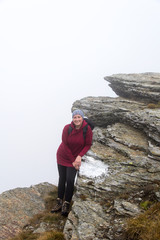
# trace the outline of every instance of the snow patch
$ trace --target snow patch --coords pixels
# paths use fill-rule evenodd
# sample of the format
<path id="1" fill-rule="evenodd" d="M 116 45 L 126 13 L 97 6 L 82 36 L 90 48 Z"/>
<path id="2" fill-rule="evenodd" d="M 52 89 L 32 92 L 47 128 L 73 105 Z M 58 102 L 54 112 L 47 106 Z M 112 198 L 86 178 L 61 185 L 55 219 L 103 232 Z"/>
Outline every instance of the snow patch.
<path id="1" fill-rule="evenodd" d="M 85 159 L 85 162 L 82 162 L 80 169 L 80 175 L 83 175 L 89 178 L 95 178 L 100 177 L 98 178 L 108 175 L 108 165 L 103 162 L 99 160 L 95 160 L 95 159 L 89 156 L 88 155 Z"/>

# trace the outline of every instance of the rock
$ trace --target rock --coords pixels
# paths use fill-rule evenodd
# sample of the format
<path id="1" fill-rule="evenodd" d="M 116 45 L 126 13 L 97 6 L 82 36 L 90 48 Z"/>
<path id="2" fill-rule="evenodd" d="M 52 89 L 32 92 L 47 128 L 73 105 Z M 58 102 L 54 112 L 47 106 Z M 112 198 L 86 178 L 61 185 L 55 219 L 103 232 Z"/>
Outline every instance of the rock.
<path id="1" fill-rule="evenodd" d="M 159 146 L 155 146 L 153 142 L 152 144 L 150 140 L 149 142 L 149 146 L 148 147 L 149 153 L 152 154 L 148 156 L 151 156 L 152 158 L 156 157 L 154 158 L 160 161 L 160 147 Z"/>
<path id="2" fill-rule="evenodd" d="M 69 237 L 73 234 L 70 232 L 68 237 L 68 230 L 69 228 L 72 232 L 72 227 L 70 226 L 74 225 L 73 231 L 74 237 L 73 239 L 78 239 L 85 240 L 98 239 L 102 236 L 104 235 L 104 229 L 106 230 L 107 229 L 107 225 L 105 221 L 106 215 L 103 210 L 101 205 L 90 200 L 89 201 L 85 201 L 84 203 L 81 201 L 76 201 L 73 207 L 72 208 L 72 213 L 69 215 L 67 223 L 65 226 L 64 231 L 66 239 L 67 240 L 72 238 Z M 76 231 L 76 226 L 78 222 L 78 228 Z M 99 231 L 97 233 L 97 229 L 98 227 Z M 72 225 L 68 224 L 72 222 Z M 97 216 L 97 212 L 99 213 Z"/>
<path id="3" fill-rule="evenodd" d="M 127 219 L 141 213 L 140 203 L 147 200 L 152 202 L 159 200 L 160 172 L 160 166 L 159 162 L 160 154 L 160 108 L 152 109 L 148 108 L 148 103 L 160 101 L 159 95 L 160 89 L 160 74 L 150 74 L 115 75 L 104 78 L 110 82 L 113 90 L 122 97 L 115 98 L 103 97 L 89 97 L 76 101 L 73 105 L 72 110 L 78 108 L 82 109 L 87 117 L 91 118 L 95 125 L 93 132 L 93 144 L 91 149 L 86 155 L 82 164 L 82 172 L 80 169 L 76 184 L 76 191 L 73 199 L 74 203 L 65 225 L 64 233 L 67 240 L 74 239 L 87 239 L 98 240 L 103 239 L 116 240 L 123 239 Z M 100 165 L 101 161 L 105 165 Z M 92 174 L 89 172 L 92 168 Z"/>
<path id="4" fill-rule="evenodd" d="M 114 209 L 118 212 L 116 213 L 123 216 L 127 215 L 134 216 L 141 212 L 140 206 L 139 208 L 136 204 L 135 204 L 122 200 L 115 200 L 114 203 Z"/>
<path id="5" fill-rule="evenodd" d="M 84 98 L 80 101 L 76 101 L 73 106 L 73 110 L 77 108 L 82 109 L 87 117 L 91 118 L 94 123 L 96 127 L 105 128 L 109 125 L 116 123 L 122 123 L 126 125 L 131 126 L 134 128 L 139 130 L 158 143 L 160 143 L 160 109 L 148 109 L 146 104 L 133 101 L 120 98 L 116 98 L 100 97 L 87 97 L 89 98 Z"/>
<path id="6" fill-rule="evenodd" d="M 160 190 L 159 192 L 155 192 L 156 196 L 159 202 L 160 200 Z"/>
<path id="7" fill-rule="evenodd" d="M 32 187 L 26 188 L 18 188 L 4 192 L 0 195 L 0 240 L 7 239 L 11 238 L 19 232 L 20 232 L 23 226 L 27 224 L 28 220 L 34 215 L 39 213 L 45 210 L 45 207 L 44 198 L 46 194 L 54 190 L 55 186 L 51 184 L 47 183 L 41 183 L 41 184 L 30 186 Z"/>
<path id="8" fill-rule="evenodd" d="M 118 122 L 120 122 L 123 115 L 135 111 L 135 109 L 139 111 L 145 108 L 146 104 L 117 97 L 118 98 L 102 97 L 87 97 L 75 102 L 72 107 L 72 111 L 77 108 L 78 108 L 82 109 L 87 117 L 91 118 L 91 119 L 97 127 L 104 127 L 104 128 L 111 124 Z"/>
<path id="9" fill-rule="evenodd" d="M 141 74 L 113 74 L 115 75 L 105 77 L 105 81 L 106 80 L 110 83 L 109 85 L 117 95 L 127 98 L 151 103 L 156 103 L 160 101 L 160 73 L 143 73 Z"/>
<path id="10" fill-rule="evenodd" d="M 32 232 L 34 233 L 42 233 L 46 231 L 47 227 L 46 228 L 46 223 L 42 223 L 44 222 L 40 223 L 40 225 L 37 229 Z"/>

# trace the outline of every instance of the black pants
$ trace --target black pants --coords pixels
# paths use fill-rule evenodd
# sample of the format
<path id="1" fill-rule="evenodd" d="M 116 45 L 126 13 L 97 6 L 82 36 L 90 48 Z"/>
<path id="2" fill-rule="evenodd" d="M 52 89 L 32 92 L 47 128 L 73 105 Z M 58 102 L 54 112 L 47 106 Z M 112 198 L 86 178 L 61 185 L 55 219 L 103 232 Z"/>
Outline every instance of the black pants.
<path id="1" fill-rule="evenodd" d="M 74 189 L 74 183 L 77 171 L 74 167 L 69 167 L 63 166 L 58 164 L 59 179 L 58 188 L 58 198 L 63 199 L 65 196 L 65 201 L 70 202 L 72 198 Z"/>

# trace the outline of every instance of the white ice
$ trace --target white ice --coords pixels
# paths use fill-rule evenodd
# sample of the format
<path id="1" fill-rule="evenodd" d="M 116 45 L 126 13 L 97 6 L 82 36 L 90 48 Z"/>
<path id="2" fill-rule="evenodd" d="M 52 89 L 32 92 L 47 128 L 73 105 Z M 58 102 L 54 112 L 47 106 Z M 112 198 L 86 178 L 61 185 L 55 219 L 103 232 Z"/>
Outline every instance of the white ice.
<path id="1" fill-rule="evenodd" d="M 82 162 L 80 170 L 80 175 L 83 175 L 89 178 L 97 178 L 102 177 L 108 175 L 108 165 L 103 162 L 99 160 L 95 160 L 95 159 L 89 156 L 86 157 L 84 162 Z"/>

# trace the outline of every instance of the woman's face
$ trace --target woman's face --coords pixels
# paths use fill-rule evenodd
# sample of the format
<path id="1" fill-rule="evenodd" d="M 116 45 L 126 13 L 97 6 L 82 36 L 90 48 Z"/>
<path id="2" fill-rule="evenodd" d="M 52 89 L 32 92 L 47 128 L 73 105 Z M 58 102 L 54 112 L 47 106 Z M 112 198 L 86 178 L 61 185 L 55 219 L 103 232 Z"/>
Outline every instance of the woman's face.
<path id="1" fill-rule="evenodd" d="M 82 124 L 83 120 L 82 116 L 80 115 L 75 115 L 73 118 L 73 122 L 76 128 L 80 128 Z"/>

